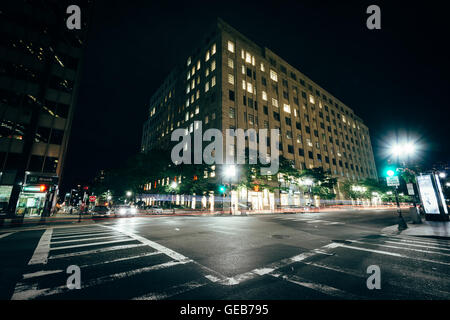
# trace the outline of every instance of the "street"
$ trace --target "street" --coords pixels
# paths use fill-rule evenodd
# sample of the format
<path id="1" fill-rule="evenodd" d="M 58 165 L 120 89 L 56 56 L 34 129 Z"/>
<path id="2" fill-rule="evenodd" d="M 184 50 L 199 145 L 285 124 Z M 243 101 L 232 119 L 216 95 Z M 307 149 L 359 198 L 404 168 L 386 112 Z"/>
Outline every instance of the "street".
<path id="1" fill-rule="evenodd" d="M 90 224 L 47 226 L 23 231 L 0 229 L 0 299 L 51 299 L 149 299 L 153 300 L 172 299 L 301 299 L 450 299 L 450 241 L 441 239 L 383 234 L 381 230 L 398 222 L 395 210 L 346 210 L 327 212 L 238 216 L 155 216 L 112 219 Z M 81 289 L 69 289 L 66 284 L 69 275 L 68 266 L 79 266 Z M 368 289 L 368 267 L 376 265 L 380 270 L 380 289 Z"/>

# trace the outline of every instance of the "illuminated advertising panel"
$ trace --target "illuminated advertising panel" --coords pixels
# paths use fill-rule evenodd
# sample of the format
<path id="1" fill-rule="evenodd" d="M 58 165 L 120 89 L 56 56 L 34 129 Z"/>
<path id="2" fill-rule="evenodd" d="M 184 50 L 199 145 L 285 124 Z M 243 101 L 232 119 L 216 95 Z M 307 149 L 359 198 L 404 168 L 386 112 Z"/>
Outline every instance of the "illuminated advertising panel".
<path id="1" fill-rule="evenodd" d="M 417 176 L 417 181 L 419 189 L 420 196 L 424 207 L 425 213 L 430 214 L 440 214 L 438 200 L 433 186 L 432 179 L 432 175 L 423 175 L 421 176 Z"/>

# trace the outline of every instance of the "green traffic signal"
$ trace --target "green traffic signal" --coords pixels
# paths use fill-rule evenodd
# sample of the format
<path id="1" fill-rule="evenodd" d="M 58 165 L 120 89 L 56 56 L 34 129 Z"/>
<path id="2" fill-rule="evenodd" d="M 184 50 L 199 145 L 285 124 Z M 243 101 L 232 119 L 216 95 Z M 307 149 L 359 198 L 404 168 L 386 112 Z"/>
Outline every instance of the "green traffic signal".
<path id="1" fill-rule="evenodd" d="M 226 189 L 227 188 L 223 185 L 222 184 L 219 188 L 219 192 L 221 193 L 225 193 Z"/>
<path id="2" fill-rule="evenodd" d="M 396 167 L 388 166 L 390 167 L 386 167 L 384 171 L 384 176 L 387 177 L 392 177 L 396 175 L 397 169 Z"/>

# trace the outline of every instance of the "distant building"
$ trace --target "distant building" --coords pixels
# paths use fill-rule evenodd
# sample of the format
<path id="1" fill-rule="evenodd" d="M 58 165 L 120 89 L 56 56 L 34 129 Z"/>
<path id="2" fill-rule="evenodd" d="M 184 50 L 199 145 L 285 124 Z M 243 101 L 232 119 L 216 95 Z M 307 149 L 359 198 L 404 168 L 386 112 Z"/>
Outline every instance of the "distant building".
<path id="1" fill-rule="evenodd" d="M 0 11 L 0 174 L 0 205 L 3 212 L 8 212 L 11 217 L 41 215 L 44 211 L 49 211 L 55 202 L 59 182 L 63 171 L 64 163 L 78 91 L 83 50 L 85 43 L 90 6 L 90 1 L 36 1 L 17 0 L 3 2 Z M 70 30 L 66 27 L 67 7 L 72 4 L 77 4 L 81 9 L 82 30 Z"/>
<path id="2" fill-rule="evenodd" d="M 168 148 L 171 144 L 171 134 L 174 129 L 185 128 L 190 135 L 195 130 L 193 121 L 202 121 L 203 131 L 209 128 L 217 128 L 221 130 L 242 128 L 269 129 L 278 128 L 280 132 L 280 154 L 286 158 L 294 161 L 297 169 L 321 167 L 339 178 L 340 183 L 345 180 L 358 180 L 366 178 L 378 178 L 368 128 L 352 109 L 266 47 L 260 47 L 220 19 L 216 23 L 195 52 L 173 70 L 149 101 L 148 118 L 144 124 L 141 148 L 143 152 L 149 152 L 156 148 Z M 269 194 L 263 191 L 253 192 L 248 202 L 255 202 L 258 208 L 267 207 Z M 301 195 L 275 194 L 275 201 L 285 205 L 299 203 Z M 342 198 L 338 185 L 336 192 Z M 219 179 L 213 171 L 212 177 Z M 233 157 L 236 150 L 231 150 Z M 152 185 L 146 186 L 151 189 Z"/>

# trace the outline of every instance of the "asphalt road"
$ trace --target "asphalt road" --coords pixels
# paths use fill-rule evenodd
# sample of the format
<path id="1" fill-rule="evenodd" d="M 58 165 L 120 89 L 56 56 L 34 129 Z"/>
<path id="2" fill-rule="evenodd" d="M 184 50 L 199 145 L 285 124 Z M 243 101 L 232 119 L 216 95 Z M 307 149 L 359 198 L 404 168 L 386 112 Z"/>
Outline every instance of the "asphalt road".
<path id="1" fill-rule="evenodd" d="M 446 240 L 381 234 L 381 229 L 397 223 L 396 212 L 387 210 L 348 210 L 344 211 L 300 214 L 282 214 L 251 216 L 179 216 L 169 217 L 157 216 L 114 219 L 90 224 L 42 227 L 38 230 L 0 231 L 0 299 L 155 299 L 354 299 L 450 299 L 450 242 Z M 68 289 L 67 284 L 69 266 L 80 267 L 80 289 Z M 379 288 L 369 289 L 366 281 L 374 272 L 367 273 L 369 265 L 379 269 Z"/>

